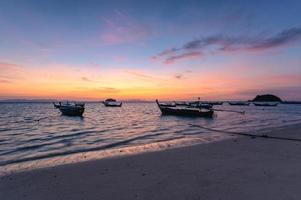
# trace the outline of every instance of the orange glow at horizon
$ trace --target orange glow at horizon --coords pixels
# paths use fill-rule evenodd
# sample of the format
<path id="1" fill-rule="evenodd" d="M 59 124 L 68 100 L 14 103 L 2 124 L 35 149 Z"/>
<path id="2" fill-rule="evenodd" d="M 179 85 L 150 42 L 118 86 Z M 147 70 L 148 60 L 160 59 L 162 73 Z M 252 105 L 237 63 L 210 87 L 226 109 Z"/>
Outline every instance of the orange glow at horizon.
<path id="1" fill-rule="evenodd" d="M 284 76 L 274 76 L 267 79 L 258 77 L 240 77 L 233 73 L 225 73 L 213 72 L 207 73 L 195 71 L 176 76 L 174 71 L 157 74 L 149 71 L 122 69 L 112 69 L 90 68 L 84 70 L 63 65 L 53 65 L 42 68 L 28 68 L 21 66 L 13 65 L 6 63 L 0 63 L 1 74 L 8 77 L 14 77 L 8 81 L 4 81 L 0 82 L 1 92 L 1 98 L 36 98 L 51 99 L 100 100 L 110 97 L 122 100 L 136 99 L 145 100 L 152 100 L 156 99 L 169 100 L 177 99 L 180 100 L 201 98 L 202 99 L 235 99 L 244 98 L 238 93 L 245 90 L 262 87 L 265 85 L 272 85 L 280 82 L 283 86 L 287 83 L 295 82 L 299 84 L 300 80 L 298 75 Z M 253 82 L 259 78 L 263 81 Z"/>

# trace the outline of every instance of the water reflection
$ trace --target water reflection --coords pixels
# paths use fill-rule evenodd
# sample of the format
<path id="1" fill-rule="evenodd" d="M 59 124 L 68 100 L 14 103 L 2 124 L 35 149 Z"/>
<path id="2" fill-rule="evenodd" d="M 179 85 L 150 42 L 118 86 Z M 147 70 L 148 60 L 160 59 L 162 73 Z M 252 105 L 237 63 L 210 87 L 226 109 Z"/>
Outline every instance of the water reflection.
<path id="1" fill-rule="evenodd" d="M 160 112 L 155 103 L 141 103 L 137 104 L 129 103 L 117 108 L 105 107 L 101 104 L 91 103 L 86 104 L 86 110 L 83 117 L 73 117 L 63 116 L 50 104 L 26 103 L 20 104 L 0 104 L 0 165 L 39 159 L 52 156 L 60 156 L 72 154 L 79 152 L 86 152 L 94 150 L 108 150 L 122 147 L 133 148 L 139 146 L 148 146 L 150 148 L 152 144 L 159 144 L 164 147 L 168 144 L 175 144 L 185 141 L 185 144 L 203 141 L 209 141 L 229 137 L 219 133 L 214 133 L 199 128 L 192 125 L 200 125 L 212 128 L 236 131 L 255 131 L 260 129 L 286 125 L 300 122 L 301 118 L 301 106 L 287 105 L 279 105 L 278 107 L 264 108 L 252 106 L 236 107 L 231 107 L 227 105 L 217 106 L 217 108 L 228 109 L 233 109 L 239 111 L 244 110 L 247 112 L 243 115 L 235 113 L 217 112 L 217 116 L 211 119 L 205 118 L 195 118 L 171 116 L 161 116 Z"/>

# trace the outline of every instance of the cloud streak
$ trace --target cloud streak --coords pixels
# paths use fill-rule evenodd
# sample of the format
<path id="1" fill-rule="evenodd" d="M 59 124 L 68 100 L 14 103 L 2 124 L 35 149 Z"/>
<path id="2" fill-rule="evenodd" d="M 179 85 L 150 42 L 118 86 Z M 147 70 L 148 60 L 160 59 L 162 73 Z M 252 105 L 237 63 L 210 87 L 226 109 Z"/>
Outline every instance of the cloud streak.
<path id="1" fill-rule="evenodd" d="M 93 81 L 88 78 L 86 77 L 81 77 L 82 81 L 91 82 Z"/>
<path id="2" fill-rule="evenodd" d="M 145 72 L 134 70 L 125 70 L 126 73 L 136 77 L 140 79 L 146 80 L 147 81 L 151 81 L 162 80 L 161 78 L 151 75 L 145 73 Z"/>
<path id="3" fill-rule="evenodd" d="M 2 79 L 0 79 L 0 83 L 7 84 L 7 83 L 11 83 L 13 82 L 8 80 Z"/>
<path id="4" fill-rule="evenodd" d="M 138 20 L 133 18 L 128 14 L 125 12 L 121 12 L 117 10 L 116 9 L 113 16 L 109 18 L 104 18 L 103 20 L 105 24 L 106 28 L 106 29 L 101 35 L 101 40 L 106 44 L 111 45 L 115 45 L 131 43 L 135 42 L 140 41 L 146 38 L 151 34 L 151 30 L 145 25 L 143 24 Z"/>
<path id="5" fill-rule="evenodd" d="M 216 53 L 231 52 L 235 51 L 254 52 L 254 51 L 258 52 L 265 51 L 271 49 L 283 47 L 294 43 L 295 42 L 301 41 L 301 27 L 295 27 L 288 29 L 284 30 L 272 36 L 266 37 L 259 36 L 255 37 L 247 37 L 243 36 L 237 37 L 231 37 L 223 35 L 216 35 L 190 41 L 178 48 L 173 48 L 165 50 L 161 52 L 157 55 L 152 58 L 163 59 L 165 64 L 170 64 L 174 62 L 183 58 L 190 58 L 203 55 L 207 52 Z"/>
<path id="6" fill-rule="evenodd" d="M 13 63 L 4 62 L 0 61 L 0 70 L 5 70 L 14 69 L 18 69 L 22 67 L 18 65 Z"/>
<path id="7" fill-rule="evenodd" d="M 110 87 L 98 87 L 100 88 L 96 88 L 95 91 L 102 93 L 109 94 L 113 94 L 118 93 L 121 91 L 119 89 Z"/>
<path id="8" fill-rule="evenodd" d="M 202 54 L 201 52 L 187 52 L 189 53 L 184 53 L 179 55 L 171 56 L 165 59 L 164 63 L 167 64 L 171 64 L 179 60 L 181 60 L 189 58 L 199 58 L 203 55 Z"/>

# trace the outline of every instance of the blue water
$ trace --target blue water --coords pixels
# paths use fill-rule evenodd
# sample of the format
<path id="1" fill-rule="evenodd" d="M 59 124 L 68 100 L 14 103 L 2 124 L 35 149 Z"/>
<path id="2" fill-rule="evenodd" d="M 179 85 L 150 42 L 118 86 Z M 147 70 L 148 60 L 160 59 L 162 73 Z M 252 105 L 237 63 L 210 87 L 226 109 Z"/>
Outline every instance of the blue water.
<path id="1" fill-rule="evenodd" d="M 193 141 L 203 137 L 216 139 L 216 135 L 209 131 L 198 128 L 192 125 L 200 125 L 221 130 L 227 130 L 247 132 L 299 123 L 301 122 L 301 105 L 280 105 L 276 107 L 234 106 L 224 105 L 214 107 L 220 109 L 229 109 L 247 112 L 243 115 L 237 113 L 221 112 L 216 112 L 216 116 L 212 119 L 179 117 L 171 116 L 161 116 L 160 112 L 155 103 L 126 103 L 120 108 L 109 108 L 97 103 L 87 103 L 84 118 L 61 116 L 58 110 L 54 109 L 52 104 L 44 103 L 0 103 L 0 166 L 45 158 L 95 150 L 101 150 L 135 146 L 138 145 L 145 145 L 158 142 L 178 141 L 184 138 Z M 34 121 L 40 119 L 40 122 Z"/>

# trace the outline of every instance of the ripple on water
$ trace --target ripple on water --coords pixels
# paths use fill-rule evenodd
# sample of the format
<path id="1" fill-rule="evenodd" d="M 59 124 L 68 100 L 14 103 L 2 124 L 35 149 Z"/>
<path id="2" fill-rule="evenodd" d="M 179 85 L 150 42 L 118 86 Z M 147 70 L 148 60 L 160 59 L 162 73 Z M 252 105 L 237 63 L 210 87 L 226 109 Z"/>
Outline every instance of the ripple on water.
<path id="1" fill-rule="evenodd" d="M 193 118 L 169 116 L 161 116 L 155 103 L 124 104 L 122 108 L 107 108 L 100 104 L 92 103 L 88 103 L 83 117 L 71 117 L 61 116 L 59 112 L 53 108 L 53 105 L 44 103 L 28 104 L 24 103 L 14 104 L 8 104 L 0 103 L 0 142 L 1 146 L 0 153 L 0 165 L 4 165 L 10 163 L 19 163 L 57 156 L 62 156 L 92 151 L 107 150 L 105 151 L 123 148 L 132 148 L 131 152 L 136 150 L 143 151 L 146 149 L 167 147 L 171 144 L 187 144 L 199 142 L 206 142 L 215 141 L 223 138 L 228 137 L 220 133 L 213 133 L 207 130 L 203 130 L 198 127 L 192 125 L 200 125 L 221 130 L 242 131 L 252 131 L 291 124 L 301 122 L 301 106 L 287 105 L 282 105 L 272 108 L 259 108 L 255 106 L 241 107 L 232 107 L 227 105 L 219 106 L 217 108 L 241 110 L 247 111 L 245 115 L 222 112 L 217 112 L 217 116 L 213 119 Z M 33 121 L 42 119 L 38 122 Z"/>

